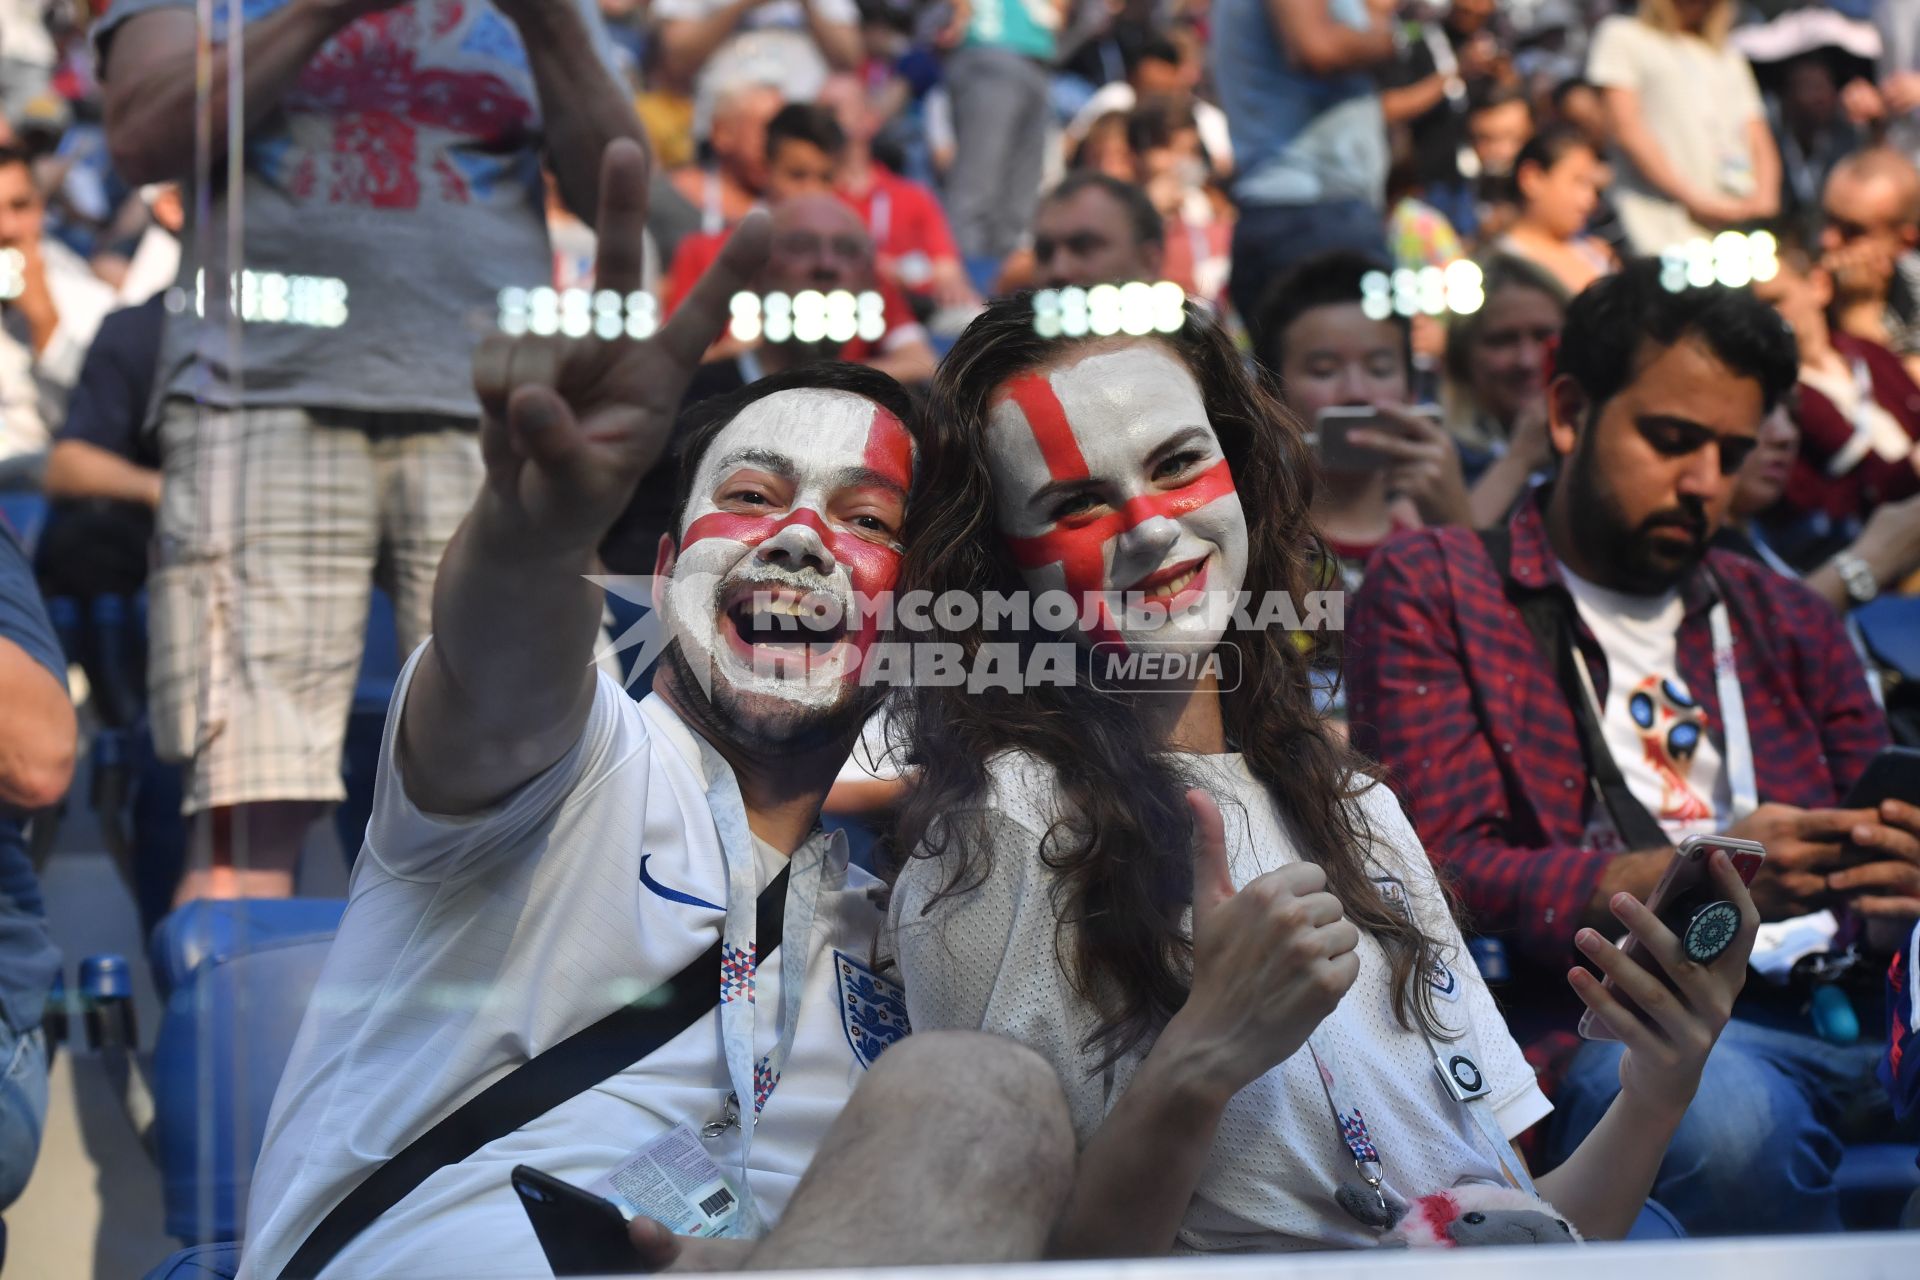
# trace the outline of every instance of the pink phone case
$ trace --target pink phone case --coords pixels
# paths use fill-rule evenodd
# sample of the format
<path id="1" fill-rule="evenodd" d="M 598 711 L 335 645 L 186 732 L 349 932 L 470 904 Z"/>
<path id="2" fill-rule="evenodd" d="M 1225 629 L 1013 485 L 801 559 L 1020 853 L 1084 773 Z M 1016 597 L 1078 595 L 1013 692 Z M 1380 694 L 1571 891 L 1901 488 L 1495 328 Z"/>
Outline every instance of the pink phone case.
<path id="1" fill-rule="evenodd" d="M 1648 902 L 1649 909 L 1672 929 L 1675 924 L 1664 915 L 1670 903 L 1710 879 L 1709 857 L 1715 849 L 1726 849 L 1743 884 L 1750 885 L 1765 857 L 1765 849 L 1756 842 L 1721 836 L 1693 836 L 1681 841 Z M 1630 934 L 1617 943 L 1624 954 L 1664 979 L 1664 972 L 1646 953 L 1638 938 Z M 1600 1040 L 1618 1039 L 1590 1008 L 1579 1022 L 1578 1032 L 1584 1039 Z M 1602 983 L 1628 1011 L 1639 1012 L 1635 1003 L 1616 990 L 1610 976 Z"/>

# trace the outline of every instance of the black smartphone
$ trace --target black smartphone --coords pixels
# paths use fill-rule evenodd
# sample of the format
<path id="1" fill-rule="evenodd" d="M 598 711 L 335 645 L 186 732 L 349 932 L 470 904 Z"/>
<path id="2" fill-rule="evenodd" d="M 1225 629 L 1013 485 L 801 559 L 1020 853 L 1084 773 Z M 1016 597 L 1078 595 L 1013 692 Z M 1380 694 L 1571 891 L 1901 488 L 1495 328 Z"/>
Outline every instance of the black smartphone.
<path id="1" fill-rule="evenodd" d="M 527 1165 L 514 1167 L 510 1180 L 556 1277 L 646 1273 L 628 1236 L 627 1220 L 613 1203 Z"/>
<path id="2" fill-rule="evenodd" d="M 1920 750 L 1897 746 L 1887 746 L 1878 753 L 1844 799 L 1841 807 L 1847 809 L 1876 808 L 1883 800 L 1893 799 L 1920 806 Z"/>

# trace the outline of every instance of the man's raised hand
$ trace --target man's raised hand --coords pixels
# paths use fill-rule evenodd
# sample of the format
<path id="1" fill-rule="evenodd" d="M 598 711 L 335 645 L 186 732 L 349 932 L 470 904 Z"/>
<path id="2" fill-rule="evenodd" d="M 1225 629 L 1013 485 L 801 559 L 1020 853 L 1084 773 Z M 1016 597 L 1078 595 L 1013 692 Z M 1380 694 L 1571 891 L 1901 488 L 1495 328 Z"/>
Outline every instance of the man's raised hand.
<path id="1" fill-rule="evenodd" d="M 1192 790 L 1187 797 L 1195 819 L 1196 837 L 1193 906 L 1193 985 L 1188 1000 L 1167 1029 L 1187 1041 L 1193 1066 L 1229 1093 L 1238 1091 L 1299 1050 L 1315 1028 L 1331 1013 L 1359 975 L 1359 929 L 1345 918 L 1340 901 L 1325 890 L 1326 874 L 1314 863 L 1293 864 L 1260 876 L 1236 892 L 1228 864 L 1223 820 L 1216 803 L 1205 791 Z"/>
<path id="2" fill-rule="evenodd" d="M 667 444 L 680 401 L 703 353 L 726 324 L 730 296 L 751 284 L 765 258 L 768 236 L 766 216 L 754 213 L 739 225 L 720 255 L 670 320 L 651 339 L 490 335 L 474 356 L 474 383 L 482 409 L 481 446 L 495 512 L 527 546 L 569 551 L 596 547 L 625 507 L 637 482 L 657 463 Z M 622 138 L 608 145 L 602 160 L 595 288 L 627 296 L 640 289 L 643 234 L 648 204 L 648 161 L 641 146 Z"/>

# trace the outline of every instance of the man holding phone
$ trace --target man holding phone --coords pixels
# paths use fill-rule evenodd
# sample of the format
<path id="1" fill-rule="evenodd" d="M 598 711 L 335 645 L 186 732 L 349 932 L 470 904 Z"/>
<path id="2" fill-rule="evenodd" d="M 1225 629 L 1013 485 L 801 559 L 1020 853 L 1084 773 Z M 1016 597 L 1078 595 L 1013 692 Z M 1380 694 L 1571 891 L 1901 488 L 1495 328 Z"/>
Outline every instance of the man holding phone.
<path id="1" fill-rule="evenodd" d="M 1767 850 L 1752 893 L 1769 920 L 1790 919 L 1831 906 L 1865 917 L 1920 917 L 1920 811 L 1896 801 L 1852 811 L 1838 805 L 1888 736 L 1838 617 L 1800 584 L 1706 546 L 1725 518 L 1735 474 L 1765 415 L 1794 382 L 1792 335 L 1750 294 L 1718 287 L 1668 292 L 1648 261 L 1590 287 L 1570 308 L 1548 411 L 1560 479 L 1498 531 L 1441 530 L 1404 537 L 1378 555 L 1350 616 L 1351 706 L 1355 739 L 1394 769 L 1429 852 L 1449 865 L 1478 928 L 1504 941 L 1516 975 L 1505 1001 L 1515 1028 L 1564 1026 L 1569 1007 L 1547 984 L 1557 984 L 1578 926 L 1606 927 L 1610 901 L 1623 890 L 1645 899 L 1688 835 L 1717 833 L 1759 841 Z M 1845 1109 L 1875 1100 L 1872 1048 L 1823 1042 L 1800 1011 L 1806 994 L 1751 981 L 1665 1161 L 1654 1193 L 1695 1233 L 1839 1229 L 1834 1173 Z M 1575 1055 L 1560 1093 L 1549 1158 L 1571 1151 L 1618 1090 L 1618 1045 L 1596 1041 Z"/>
<path id="2" fill-rule="evenodd" d="M 528 1276 L 564 1262 L 544 1252 L 515 1191 L 539 1211 L 543 1237 L 576 1241 L 576 1224 L 546 1218 L 579 1187 L 693 1236 L 754 1237 L 783 1266 L 1003 1260 L 1037 1256 L 1071 1177 L 1072 1139 L 1058 1082 L 1039 1057 L 994 1037 L 908 1036 L 898 989 L 867 966 L 882 913 L 867 877 L 816 818 L 868 707 L 854 664 L 868 638 L 851 603 L 891 590 L 915 450 L 903 389 L 876 371 L 830 365 L 774 377 L 706 405 L 683 425 L 677 506 L 654 571 L 653 600 L 669 640 L 651 696 L 638 704 L 592 661 L 603 605 L 595 551 L 663 450 L 687 381 L 767 250 L 767 220 L 753 214 L 654 339 L 493 336 L 474 358 L 488 479 L 448 550 L 437 581 L 432 633 L 397 681 L 368 832 L 338 934 L 278 1091 L 253 1184 L 242 1276 Z M 624 141 L 608 148 L 600 180 L 598 283 L 622 295 L 638 288 L 647 185 L 645 152 Z M 595 1257 L 563 1261 L 608 1273 L 653 1261 L 614 1232 Z"/>

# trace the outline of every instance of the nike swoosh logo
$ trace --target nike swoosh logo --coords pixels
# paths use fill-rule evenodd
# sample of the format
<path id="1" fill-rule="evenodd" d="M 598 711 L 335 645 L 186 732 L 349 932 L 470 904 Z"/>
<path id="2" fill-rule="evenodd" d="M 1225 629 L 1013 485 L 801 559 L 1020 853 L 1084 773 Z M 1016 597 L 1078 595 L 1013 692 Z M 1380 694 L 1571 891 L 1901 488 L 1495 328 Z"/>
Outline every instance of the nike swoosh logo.
<path id="1" fill-rule="evenodd" d="M 648 854 L 642 857 L 639 873 L 641 883 L 654 894 L 670 901 L 724 912 L 725 908 L 696 896 L 662 885 L 649 874 L 647 864 L 652 855 Z"/>

